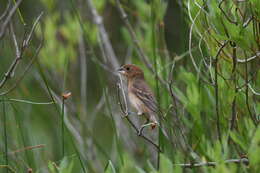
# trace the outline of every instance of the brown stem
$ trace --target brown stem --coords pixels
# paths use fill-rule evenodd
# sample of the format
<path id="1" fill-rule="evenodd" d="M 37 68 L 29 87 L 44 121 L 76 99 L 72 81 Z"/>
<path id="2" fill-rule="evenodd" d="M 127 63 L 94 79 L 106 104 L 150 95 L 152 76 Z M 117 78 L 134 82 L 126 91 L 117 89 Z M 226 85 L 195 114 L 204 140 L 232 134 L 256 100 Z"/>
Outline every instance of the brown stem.
<path id="1" fill-rule="evenodd" d="M 221 137 L 220 122 L 219 107 L 219 98 L 218 83 L 218 59 L 219 55 L 224 47 L 227 45 L 228 41 L 225 41 L 224 43 L 219 49 L 215 57 L 215 80 L 214 84 L 215 88 L 215 105 L 216 103 L 215 107 L 217 120 L 217 128 L 218 138 L 221 143 Z"/>

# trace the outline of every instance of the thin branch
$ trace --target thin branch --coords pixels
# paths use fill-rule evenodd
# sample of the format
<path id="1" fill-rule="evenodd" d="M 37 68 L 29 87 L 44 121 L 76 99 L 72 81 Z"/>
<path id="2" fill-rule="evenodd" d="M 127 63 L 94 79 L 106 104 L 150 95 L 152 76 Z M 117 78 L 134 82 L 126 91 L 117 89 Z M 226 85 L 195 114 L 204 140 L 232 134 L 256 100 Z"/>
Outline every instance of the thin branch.
<path id="1" fill-rule="evenodd" d="M 177 100 L 176 100 L 173 89 L 173 71 L 175 64 L 175 62 L 174 62 L 171 68 L 169 75 L 169 79 L 167 79 L 171 82 L 168 83 L 169 87 L 170 94 L 172 99 L 172 101 L 174 108 L 176 116 L 178 116 L 178 115 Z"/>
<path id="2" fill-rule="evenodd" d="M 215 80 L 214 84 L 215 88 L 215 100 L 216 104 L 215 106 L 217 121 L 217 126 L 218 138 L 221 143 L 221 137 L 220 122 L 219 107 L 219 100 L 218 85 L 218 58 L 223 48 L 227 45 L 228 41 L 225 41 L 223 45 L 221 46 L 217 52 L 217 53 L 214 60 L 215 60 L 215 77 L 214 81 Z"/>
<path id="3" fill-rule="evenodd" d="M 254 80 L 255 77 L 257 73 L 257 70 L 256 73 L 255 71 L 253 75 L 252 73 L 250 80 L 249 78 L 247 82 L 245 79 L 245 83 L 237 87 L 237 89 L 238 91 L 245 87 L 247 84 L 248 86 L 248 82 L 249 83 L 253 80 Z"/>
<path id="4" fill-rule="evenodd" d="M 123 20 L 133 40 L 133 42 L 134 42 L 137 49 L 137 51 L 139 55 L 142 60 L 146 65 L 150 71 L 154 72 L 152 65 L 149 61 L 148 57 L 145 54 L 140 45 L 140 44 L 139 40 L 138 40 L 134 30 L 128 19 L 128 16 L 124 10 L 121 5 L 120 0 L 116 0 L 116 4 L 121 16 L 121 17 Z"/>
<path id="5" fill-rule="evenodd" d="M 104 45 L 104 49 L 106 54 L 109 58 L 110 61 L 109 61 L 112 66 L 114 70 L 118 68 L 119 67 L 119 63 L 117 59 L 111 43 L 108 36 L 107 32 L 104 25 L 102 17 L 99 15 L 96 9 L 93 4 L 92 0 L 86 0 L 87 5 L 89 10 L 91 13 L 92 18 L 93 22 L 97 25 L 99 34 L 100 37 L 103 45 Z"/>
<path id="6" fill-rule="evenodd" d="M 251 91 L 254 95 L 260 96 L 260 92 L 254 91 L 256 90 L 252 88 L 251 84 L 248 84 L 248 86 Z"/>
<path id="7" fill-rule="evenodd" d="M 8 165 L 0 165 L 0 168 L 5 168 L 14 173 L 16 173 L 15 169 Z"/>
<path id="8" fill-rule="evenodd" d="M 28 100 L 16 99 L 11 99 L 13 98 L 9 99 L 0 99 L 0 102 L 17 102 L 29 104 L 36 105 L 46 105 L 53 104 L 56 103 L 52 101 L 50 102 L 36 102 Z"/>
<path id="9" fill-rule="evenodd" d="M 8 155 L 12 155 L 15 154 L 29 150 L 37 149 L 42 148 L 46 147 L 45 146 L 45 144 L 38 144 L 40 145 L 28 146 L 21 149 L 16 150 L 8 153 Z"/>
<path id="10" fill-rule="evenodd" d="M 0 40 L 2 39 L 5 33 L 6 29 L 12 18 L 15 13 L 16 9 L 18 8 L 22 1 L 23 0 L 18 0 L 11 10 L 10 11 L 8 15 L 5 20 L 0 29 Z"/>
<path id="11" fill-rule="evenodd" d="M 36 27 L 38 24 L 44 13 L 43 10 L 36 19 L 34 23 L 33 24 L 32 29 L 31 29 L 29 34 L 25 40 L 24 39 L 25 43 L 24 41 L 23 46 L 24 48 L 28 47 L 31 40 L 31 39 Z"/>
<path id="12" fill-rule="evenodd" d="M 189 52 L 192 63 L 195 69 L 198 73 L 199 75 L 200 71 L 195 61 L 191 51 L 192 49 L 192 34 L 193 28 L 195 24 L 195 22 L 201 11 L 201 7 L 200 10 L 199 10 L 194 18 L 194 20 L 191 15 L 190 13 L 189 16 L 192 23 L 190 27 L 189 34 Z M 188 3 L 188 8 L 190 8 L 190 0 Z"/>
<path id="13" fill-rule="evenodd" d="M 235 43 L 233 44 L 231 44 L 233 48 L 233 64 L 231 77 L 233 81 L 234 85 L 235 94 L 233 98 L 232 105 L 231 117 L 230 126 L 230 131 L 231 131 L 235 128 L 237 112 L 236 108 L 237 106 L 236 101 L 238 89 L 237 91 L 237 76 L 236 72 L 237 64 L 237 48 Z M 228 142 L 232 141 L 231 140 L 230 135 L 228 138 Z"/>
<path id="14" fill-rule="evenodd" d="M 10 5 L 11 5 L 11 0 L 8 0 L 8 3 L 6 7 L 4 12 L 3 13 L 0 17 L 0 21 L 3 20 L 8 13 Z"/>
<path id="15" fill-rule="evenodd" d="M 79 31 L 81 31 L 79 39 L 79 50 L 80 68 L 80 92 L 82 105 L 84 105 L 83 108 L 84 115 L 86 113 L 87 109 L 86 110 L 87 100 L 87 67 L 87 59 L 86 52 L 85 48 L 84 35 L 82 30 Z"/>
<path id="16" fill-rule="evenodd" d="M 23 40 L 22 46 L 20 49 L 18 46 L 16 36 L 12 28 L 12 24 L 11 26 L 11 30 L 14 43 L 16 51 L 16 57 L 11 64 L 8 70 L 4 75 L 4 77 L 0 83 L 0 89 L 4 86 L 8 79 L 10 79 L 14 74 L 15 70 L 19 63 L 19 62 L 22 58 L 25 50 L 29 45 L 32 35 L 36 27 L 36 26 L 39 22 L 39 21 L 43 14 L 43 11 L 37 18 L 35 21 L 30 33 L 27 37 L 27 38 Z"/>
<path id="17" fill-rule="evenodd" d="M 246 106 L 248 110 L 249 115 L 254 124 L 257 125 L 257 121 L 253 114 L 252 113 L 250 109 L 249 98 L 249 88 L 250 84 L 249 86 L 248 73 L 248 68 L 247 64 L 248 65 L 247 59 L 246 57 L 245 70 L 245 79 L 247 84 L 246 87 L 246 94 L 245 92 L 246 96 Z M 245 51 L 244 54 L 246 55 Z"/>
<path id="18" fill-rule="evenodd" d="M 2 103 L 3 107 L 3 119 L 4 131 L 3 129 L 4 133 L 4 154 L 5 164 L 7 165 L 9 164 L 8 149 L 8 142 L 7 127 L 7 122 L 6 109 L 5 102 Z M 6 172 L 8 173 L 8 171 L 6 168 Z"/>
<path id="19" fill-rule="evenodd" d="M 225 0 L 221 0 L 221 1 L 218 6 L 221 11 L 224 15 L 225 17 L 229 22 L 234 24 L 236 25 L 239 23 L 236 21 L 234 21 L 231 19 L 229 17 L 224 10 L 223 11 L 222 5 Z"/>
<path id="20" fill-rule="evenodd" d="M 27 73 L 31 68 L 35 61 L 36 61 L 41 49 L 43 45 L 44 39 L 43 34 L 42 32 L 42 37 L 40 43 L 40 44 L 37 49 L 35 54 L 34 55 L 31 60 L 26 67 L 24 71 L 21 75 L 16 81 L 12 87 L 5 91 L 1 93 L 0 92 L 0 96 L 1 96 L 5 95 L 13 91 L 18 85 L 22 80 Z"/>
<path id="21" fill-rule="evenodd" d="M 206 166 L 213 166 L 213 167 L 218 165 L 220 163 L 216 162 L 203 162 L 199 163 L 190 163 L 178 164 L 174 164 L 174 166 L 179 166 L 187 168 L 192 168 Z M 224 163 L 231 163 L 242 164 L 240 163 L 247 165 L 249 165 L 249 160 L 246 158 L 242 158 L 240 159 L 229 159 L 224 161 Z"/>
<path id="22" fill-rule="evenodd" d="M 253 56 L 248 58 L 242 59 L 238 59 L 237 57 L 237 62 L 240 63 L 244 63 L 249 62 L 257 58 L 260 58 L 260 52 L 257 52 L 256 55 Z"/>
<path id="23" fill-rule="evenodd" d="M 253 19 L 253 16 L 252 16 L 250 17 L 249 17 L 245 23 L 244 22 L 243 26 L 245 29 L 250 23 Z"/>

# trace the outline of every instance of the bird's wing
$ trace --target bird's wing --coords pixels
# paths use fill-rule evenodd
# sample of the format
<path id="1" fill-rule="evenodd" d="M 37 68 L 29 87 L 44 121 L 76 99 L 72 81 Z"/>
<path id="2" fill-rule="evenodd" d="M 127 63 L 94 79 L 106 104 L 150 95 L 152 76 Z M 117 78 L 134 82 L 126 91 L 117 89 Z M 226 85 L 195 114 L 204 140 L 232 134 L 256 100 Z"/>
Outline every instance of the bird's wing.
<path id="1" fill-rule="evenodd" d="M 158 111 L 157 106 L 157 104 L 153 94 L 151 90 L 147 84 L 143 81 L 139 81 L 141 82 L 135 82 L 132 87 L 132 91 L 144 104 L 147 108 L 153 112 L 157 112 Z"/>

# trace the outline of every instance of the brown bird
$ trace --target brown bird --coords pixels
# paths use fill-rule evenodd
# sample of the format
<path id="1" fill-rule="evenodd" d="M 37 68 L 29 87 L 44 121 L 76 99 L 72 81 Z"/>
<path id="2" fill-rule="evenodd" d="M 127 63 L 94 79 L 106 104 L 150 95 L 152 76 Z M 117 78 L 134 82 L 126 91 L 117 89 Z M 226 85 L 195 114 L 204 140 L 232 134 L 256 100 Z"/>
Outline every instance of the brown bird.
<path id="1" fill-rule="evenodd" d="M 130 102 L 135 109 L 136 109 L 138 113 L 136 114 L 141 115 L 145 115 L 147 122 L 143 125 L 141 127 L 138 134 L 141 135 L 142 131 L 145 127 L 150 126 L 151 126 L 153 130 L 158 124 L 157 120 L 156 119 L 156 114 L 158 113 L 157 104 L 154 95 L 152 91 L 145 80 L 144 75 L 142 69 L 132 64 L 127 64 L 122 66 L 122 67 L 118 69 L 118 72 L 125 76 L 127 78 L 128 88 L 128 95 Z"/>

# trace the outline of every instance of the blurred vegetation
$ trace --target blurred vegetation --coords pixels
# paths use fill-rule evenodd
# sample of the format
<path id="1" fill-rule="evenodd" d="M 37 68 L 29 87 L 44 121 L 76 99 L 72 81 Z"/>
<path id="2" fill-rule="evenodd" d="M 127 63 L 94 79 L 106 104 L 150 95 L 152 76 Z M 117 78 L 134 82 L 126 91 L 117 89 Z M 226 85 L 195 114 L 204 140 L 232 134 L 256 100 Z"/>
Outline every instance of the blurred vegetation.
<path id="1" fill-rule="evenodd" d="M 136 173 L 203 172 L 221 172 L 226 173 L 245 172 L 256 173 L 260 171 L 260 81 L 260 0 L 185 0 L 181 1 L 163 0 L 38 0 L 2 0 L 0 4 L 0 35 L 0 59 L 1 63 L 0 74 L 0 172 L 53 172 L 68 173 L 77 172 Z M 158 151 L 155 147 L 138 135 L 125 118 L 118 104 L 117 87 L 118 79 L 116 68 L 125 63 L 134 63 L 144 70 L 146 79 L 153 89 L 162 113 L 161 130 L 145 129 L 144 134 L 158 145 L 162 151 Z M 130 119 L 138 126 L 142 123 L 143 119 L 131 114 Z M 32 36 L 27 47 L 22 45 L 32 30 Z M 18 61 L 17 66 L 8 74 L 14 60 Z M 229 159 L 247 160 L 243 163 L 234 163 Z M 122 17 L 120 10 L 124 11 L 128 16 Z M 14 8 L 14 16 L 8 18 Z M 21 58 L 17 60 L 20 48 Z M 127 23 L 131 25 L 133 34 Z M 145 63 L 144 57 L 148 57 Z"/>

